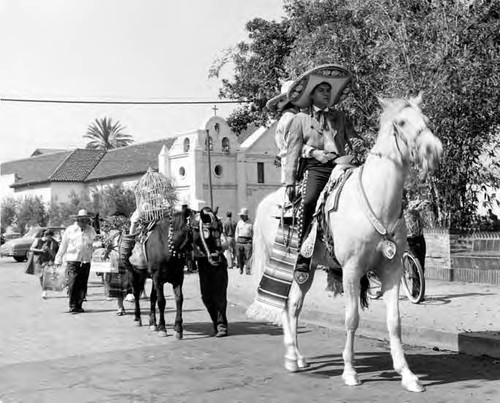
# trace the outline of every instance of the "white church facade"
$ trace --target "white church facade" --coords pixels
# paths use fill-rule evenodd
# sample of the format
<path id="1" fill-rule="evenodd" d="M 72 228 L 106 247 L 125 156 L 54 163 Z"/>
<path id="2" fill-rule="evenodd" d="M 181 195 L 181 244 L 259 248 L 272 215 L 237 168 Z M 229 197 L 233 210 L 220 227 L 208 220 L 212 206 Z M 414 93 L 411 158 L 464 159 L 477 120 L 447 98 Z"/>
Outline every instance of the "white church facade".
<path id="1" fill-rule="evenodd" d="M 245 206 L 253 217 L 260 200 L 280 186 L 280 169 L 274 165 L 276 150 L 274 139 L 275 123 L 268 128 L 262 127 L 256 130 L 240 144 L 237 137 L 223 118 L 215 116 L 207 120 L 201 129 L 177 135 L 174 143 L 170 149 L 164 147 L 159 156 L 158 170 L 174 180 L 181 200 L 187 202 L 194 210 L 210 204 L 215 208 L 219 206 L 219 214 L 231 210 L 234 215 Z"/>

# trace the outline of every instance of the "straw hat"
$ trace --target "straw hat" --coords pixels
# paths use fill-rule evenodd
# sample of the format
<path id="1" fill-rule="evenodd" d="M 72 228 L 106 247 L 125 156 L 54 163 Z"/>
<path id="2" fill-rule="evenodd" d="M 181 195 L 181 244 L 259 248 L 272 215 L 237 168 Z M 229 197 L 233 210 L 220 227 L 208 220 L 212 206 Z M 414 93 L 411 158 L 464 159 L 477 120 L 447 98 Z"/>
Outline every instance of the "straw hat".
<path id="1" fill-rule="evenodd" d="M 238 215 L 241 216 L 248 216 L 248 208 L 242 208 Z"/>
<path id="2" fill-rule="evenodd" d="M 283 83 L 281 87 L 281 93 L 270 99 L 266 104 L 267 109 L 272 110 L 281 110 L 286 104 L 290 102 L 288 98 L 288 92 L 290 87 L 293 83 L 292 79 Z"/>
<path id="3" fill-rule="evenodd" d="M 351 81 L 352 77 L 351 73 L 342 66 L 333 64 L 326 64 L 310 69 L 295 80 L 289 89 L 288 94 L 288 100 L 300 108 L 305 108 L 311 106 L 311 93 L 315 87 L 321 83 L 325 82 L 331 85 L 331 96 L 328 108 L 338 103 L 345 89 Z"/>
<path id="4" fill-rule="evenodd" d="M 89 219 L 93 217 L 92 215 L 87 212 L 88 211 L 84 209 L 80 209 L 76 215 L 71 215 L 72 218 L 77 219 Z"/>

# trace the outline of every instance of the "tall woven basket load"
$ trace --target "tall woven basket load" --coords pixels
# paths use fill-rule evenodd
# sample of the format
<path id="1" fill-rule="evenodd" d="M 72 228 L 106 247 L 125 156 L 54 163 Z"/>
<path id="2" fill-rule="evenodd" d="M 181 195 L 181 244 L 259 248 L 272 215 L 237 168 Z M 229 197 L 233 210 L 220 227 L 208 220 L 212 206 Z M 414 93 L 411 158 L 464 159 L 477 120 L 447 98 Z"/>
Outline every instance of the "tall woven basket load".
<path id="1" fill-rule="evenodd" d="M 175 189 L 170 179 L 158 172 L 150 168 L 141 178 L 138 182 L 134 190 L 136 201 L 136 205 L 139 212 L 141 220 L 148 222 L 160 219 L 165 216 L 170 214 L 171 210 L 177 199 Z"/>

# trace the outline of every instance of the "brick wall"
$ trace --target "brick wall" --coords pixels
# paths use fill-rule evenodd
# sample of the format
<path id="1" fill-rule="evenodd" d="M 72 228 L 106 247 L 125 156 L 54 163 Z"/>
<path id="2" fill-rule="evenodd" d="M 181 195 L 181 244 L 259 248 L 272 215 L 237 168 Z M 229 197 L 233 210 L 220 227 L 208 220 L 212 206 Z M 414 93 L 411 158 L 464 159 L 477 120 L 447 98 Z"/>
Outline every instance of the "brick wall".
<path id="1" fill-rule="evenodd" d="M 466 233 L 454 232 L 447 229 L 424 229 L 427 248 L 426 261 L 426 278 L 450 281 L 459 281 L 483 283 L 500 285 L 500 232 L 486 232 Z"/>
<path id="2" fill-rule="evenodd" d="M 426 278 L 451 281 L 451 268 L 450 245 L 450 235 L 448 229 L 433 228 L 429 229 L 424 229 L 424 235 L 426 242 L 426 247 L 425 274 Z"/>

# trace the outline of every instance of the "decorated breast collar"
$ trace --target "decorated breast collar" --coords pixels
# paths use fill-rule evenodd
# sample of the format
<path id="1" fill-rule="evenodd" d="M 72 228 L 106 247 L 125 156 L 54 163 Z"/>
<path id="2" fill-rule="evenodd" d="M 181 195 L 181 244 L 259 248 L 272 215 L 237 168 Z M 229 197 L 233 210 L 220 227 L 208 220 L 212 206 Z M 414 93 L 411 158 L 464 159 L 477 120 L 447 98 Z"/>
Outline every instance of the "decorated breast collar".
<path id="1" fill-rule="evenodd" d="M 395 229 L 401 220 L 401 215 L 392 226 L 385 228 L 381 221 L 376 216 L 367 198 L 363 188 L 361 179 L 364 166 L 362 165 L 359 170 L 358 179 L 358 192 L 360 193 L 364 212 L 369 221 L 378 233 L 382 235 L 384 239 L 382 243 L 382 253 L 387 259 L 392 260 L 395 255 L 397 250 L 396 243 L 393 241 Z"/>

